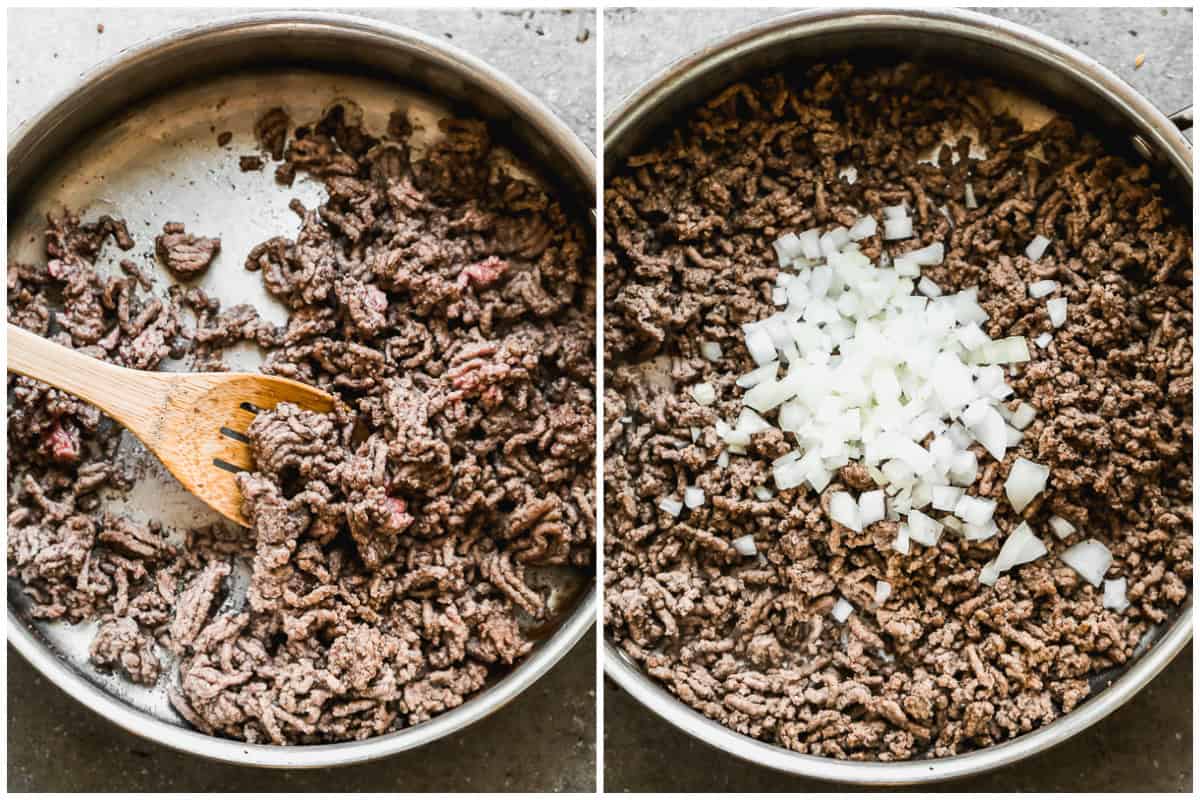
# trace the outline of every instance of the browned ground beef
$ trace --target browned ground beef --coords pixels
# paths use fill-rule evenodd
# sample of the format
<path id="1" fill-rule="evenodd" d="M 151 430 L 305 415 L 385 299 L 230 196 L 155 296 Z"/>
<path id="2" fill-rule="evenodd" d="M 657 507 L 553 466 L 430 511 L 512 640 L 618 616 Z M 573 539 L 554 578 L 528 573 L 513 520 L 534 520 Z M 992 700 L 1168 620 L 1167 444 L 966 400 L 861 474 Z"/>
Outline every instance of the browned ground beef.
<path id="1" fill-rule="evenodd" d="M 1096 139 L 1060 116 L 1032 133 L 988 108 L 985 83 L 912 65 L 860 68 L 841 63 L 731 86 L 621 167 L 606 190 L 605 619 L 609 637 L 682 701 L 739 732 L 801 752 L 865 761 L 945 756 L 997 743 L 1050 722 L 1086 698 L 1089 676 L 1130 659 L 1141 636 L 1185 602 L 1192 581 L 1192 246 L 1186 214 L 1175 215 L 1147 167 L 1108 153 Z M 947 262 L 924 271 L 947 292 L 978 285 L 992 338 L 1051 332 L 1044 300 L 1030 299 L 1026 284 L 1042 278 L 1060 281 L 1070 305 L 1068 323 L 1009 382 L 1039 413 L 1021 444 L 997 464 L 979 446 L 979 495 L 999 497 L 1011 463 L 1022 456 L 1051 466 L 1050 486 L 1022 513 L 1052 552 L 985 587 L 977 575 L 1006 537 L 971 543 L 949 532 L 937 545 L 902 556 L 891 549 L 896 523 L 883 521 L 858 534 L 830 522 L 823 506 L 831 492 L 863 483 L 851 466 L 818 497 L 805 486 L 759 502 L 752 488 L 771 485 L 771 459 L 792 448 L 779 430 L 755 435 L 750 453 L 719 469 L 715 419 L 733 420 L 742 405 L 734 379 L 755 366 L 742 343 L 741 324 L 769 316 L 776 261 L 770 243 L 784 232 L 844 224 L 903 200 L 914 210 L 917 238 L 886 247 L 894 253 L 942 240 Z M 1102 609 L 1100 594 L 1055 557 L 1067 546 L 1089 536 L 1103 541 L 1115 555 L 1108 577 L 1127 577 L 1131 607 L 1123 613 Z M 916 160 L 965 123 L 978 129 L 987 160 L 966 159 L 966 139 L 941 149 L 936 166 Z M 677 518 L 657 509 L 657 501 L 699 485 L 710 499 Z M 717 388 L 718 403 L 702 408 L 683 389 L 703 380 Z M 1072 521 L 1079 530 L 1064 542 L 1051 535 L 1046 520 L 1054 513 Z M 1048 254 L 1033 264 L 1022 253 L 1038 232 L 1054 240 Z M 839 592 L 859 609 L 842 627 L 828 615 Z M 677 389 L 644 377 L 654 358 L 668 366 Z M 729 542 L 753 534 L 761 557 L 738 557 Z M 719 364 L 699 357 L 702 339 L 723 344 Z M 996 521 L 1006 533 L 1020 517 L 1002 500 Z M 872 598 L 877 578 L 895 587 L 881 607 Z M 980 207 L 966 209 L 964 182 L 971 181 Z M 885 244 L 875 236 L 861 244 L 873 259 Z M 858 169 L 853 186 L 837 176 L 848 165 Z"/>
<path id="2" fill-rule="evenodd" d="M 529 585 L 528 567 L 591 568 L 594 536 L 594 263 L 585 230 L 544 190 L 506 171 L 483 122 L 445 121 L 443 139 L 418 159 L 409 152 L 409 128 L 395 119 L 382 139 L 361 128 L 359 110 L 344 101 L 288 139 L 289 118 L 276 108 L 255 129 L 264 148 L 290 177 L 303 170 L 323 180 L 330 199 L 314 210 L 293 203 L 302 225 L 297 239 L 275 238 L 253 249 L 245 264 L 291 312 L 286 326 L 274 326 L 244 304 L 224 310 L 200 289 L 171 286 L 165 301 L 145 292 L 151 285 L 132 261 L 122 266 L 126 277 L 102 276 L 94 265 L 106 237 L 133 248 L 122 223 L 108 218 L 86 225 L 69 213 L 50 220 L 46 264 L 9 264 L 9 320 L 97 358 L 153 370 L 167 357 L 189 358 L 194 369 L 222 369 L 221 350 L 243 340 L 269 351 L 262 371 L 319 385 L 339 398 L 333 414 L 317 415 L 286 405 L 259 415 L 250 430 L 257 471 L 240 475 L 251 531 L 225 526 L 183 532 L 183 545 L 172 544 L 165 529 L 100 511 L 100 492 L 127 489 L 130 479 L 115 464 L 120 431 L 94 408 L 29 379 L 9 377 L 9 571 L 21 581 L 37 618 L 102 621 L 90 653 L 95 664 L 150 685 L 161 679 L 166 651 L 180 660 L 167 679 L 174 707 L 198 729 L 255 742 L 310 743 L 364 738 L 418 723 L 461 703 L 528 653 L 534 644 L 526 629 L 547 616 L 547 591 Z M 157 246 L 159 256 L 181 276 L 203 272 L 219 244 L 167 224 Z M 244 604 L 230 584 L 237 559 L 251 563 L 252 577 Z"/>

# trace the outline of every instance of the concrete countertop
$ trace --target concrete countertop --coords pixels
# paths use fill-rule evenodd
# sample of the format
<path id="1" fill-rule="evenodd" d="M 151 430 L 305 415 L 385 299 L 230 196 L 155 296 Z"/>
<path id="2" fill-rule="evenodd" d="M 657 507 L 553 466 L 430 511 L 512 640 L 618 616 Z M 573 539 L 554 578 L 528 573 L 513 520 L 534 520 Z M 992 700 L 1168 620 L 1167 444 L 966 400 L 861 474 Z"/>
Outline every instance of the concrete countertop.
<path id="1" fill-rule="evenodd" d="M 968 792 L 1051 791 L 1191 791 L 1193 779 L 1192 749 L 1193 653 L 1190 644 L 1175 661 L 1132 701 L 1105 720 L 1052 751 L 982 777 L 932 787 L 936 790 Z M 679 731 L 605 679 L 605 787 L 607 791 L 824 792 L 855 789 L 781 774 L 738 760 Z M 1192 9 L 1122 8 L 1057 9 L 1023 8 L 983 10 L 1058 38 L 1107 66 L 1168 113 L 1192 102 Z M 672 61 L 738 29 L 785 12 L 781 9 L 676 10 L 612 9 L 605 14 L 605 105 L 607 114 L 625 96 Z M 1134 68 L 1138 54 L 1146 54 L 1141 69 Z"/>
<path id="2" fill-rule="evenodd" d="M 34 671 L 14 649 L 8 648 L 7 788 L 11 791 L 113 792 L 218 791 L 418 792 L 427 791 L 591 791 L 595 785 L 595 644 L 590 633 L 569 655 L 517 699 L 487 719 L 430 746 L 362 766 L 315 771 L 272 771 L 224 765 L 193 758 L 124 732 L 70 698 Z M 595 14 L 591 11 L 463 11 L 388 10 L 349 11 L 439 36 L 492 64 L 546 102 L 591 147 L 595 149 Z M 28 9 L 8 11 L 8 132 L 84 73 L 127 47 L 170 30 L 237 13 L 236 9 Z"/>

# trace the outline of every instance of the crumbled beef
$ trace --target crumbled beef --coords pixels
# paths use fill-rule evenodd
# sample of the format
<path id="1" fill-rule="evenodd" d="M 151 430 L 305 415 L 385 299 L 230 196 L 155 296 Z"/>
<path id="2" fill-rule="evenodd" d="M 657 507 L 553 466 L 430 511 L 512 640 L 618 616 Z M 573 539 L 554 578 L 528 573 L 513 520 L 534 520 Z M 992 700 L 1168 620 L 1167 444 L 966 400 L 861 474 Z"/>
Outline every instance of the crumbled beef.
<path id="1" fill-rule="evenodd" d="M 274 108 L 265 113 L 256 123 L 254 131 L 260 148 L 269 154 L 273 160 L 279 161 L 283 159 L 288 130 L 290 125 L 290 117 L 283 108 Z"/>
<path id="2" fill-rule="evenodd" d="M 216 140 L 219 147 L 224 147 L 229 144 L 233 137 L 233 133 L 230 131 L 224 131 L 219 133 Z"/>
<path id="3" fill-rule="evenodd" d="M 1187 599 L 1192 581 L 1192 244 L 1187 216 L 1174 211 L 1148 169 L 1106 151 L 1092 135 L 1061 117 L 1032 132 L 988 106 L 989 85 L 960 74 L 906 64 L 868 67 L 839 64 L 737 84 L 694 110 L 685 124 L 621 166 L 606 186 L 605 619 L 609 637 L 680 700 L 736 731 L 804 753 L 864 761 L 949 756 L 1010 739 L 1067 713 L 1088 695 L 1088 678 L 1133 658 L 1140 638 Z M 883 521 L 858 534 L 828 521 L 828 492 L 870 485 L 859 468 L 845 467 L 820 498 L 804 487 L 759 500 L 754 488 L 772 485 L 771 462 L 783 441 L 778 432 L 757 434 L 748 452 L 721 469 L 714 421 L 734 419 L 741 408 L 735 378 L 753 368 L 740 325 L 769 316 L 777 262 L 770 243 L 785 232 L 834 227 L 901 201 L 914 211 L 916 239 L 896 244 L 874 235 L 860 243 L 871 258 L 941 241 L 947 246 L 945 264 L 924 272 L 947 292 L 977 285 L 990 336 L 1053 334 L 1053 342 L 1015 370 L 1012 386 L 1038 413 L 1022 441 L 998 465 L 979 448 L 981 494 L 1001 499 L 996 520 L 1005 532 L 1027 517 L 1052 552 L 984 587 L 977 578 L 1004 538 L 971 543 L 951 534 L 905 557 L 890 549 L 897 523 Z M 1087 536 L 1103 540 L 1115 556 L 1108 576 L 1128 579 L 1131 607 L 1122 614 L 1102 607 L 1102 596 L 1055 556 Z M 1002 498 L 1004 479 L 1018 456 L 1051 466 L 1050 486 L 1021 516 Z M 1052 329 L 1042 301 L 1027 296 L 1029 281 L 1059 280 L 1070 309 L 1065 327 Z M 699 485 L 709 502 L 676 518 L 658 509 L 657 501 Z M 988 159 L 969 159 L 967 138 L 935 151 L 945 134 L 971 128 Z M 714 385 L 719 401 L 700 407 L 685 390 L 698 381 Z M 1023 250 L 1038 232 L 1053 239 L 1046 256 L 1031 264 Z M 1079 530 L 1063 542 L 1048 532 L 1052 513 L 1070 519 Z M 857 609 L 844 626 L 828 615 L 839 593 Z M 729 542 L 753 535 L 760 556 L 738 557 Z M 890 581 L 893 593 L 881 606 L 872 597 L 875 580 Z M 723 345 L 718 363 L 700 357 L 703 339 Z M 963 192 L 969 180 L 980 207 L 966 209 Z M 858 170 L 854 184 L 838 177 L 847 165 Z"/>
<path id="4" fill-rule="evenodd" d="M 98 631 L 90 646 L 90 657 L 92 662 L 102 668 L 120 668 L 132 682 L 150 686 L 157 682 L 162 667 L 154 651 L 154 639 L 142 632 L 136 621 L 128 617 L 108 617 L 102 621 Z"/>
<path id="5" fill-rule="evenodd" d="M 181 280 L 191 280 L 204 274 L 220 250 L 220 238 L 199 237 L 186 233 L 184 224 L 178 223 L 166 223 L 163 228 L 163 234 L 155 238 L 155 249 L 159 258 L 175 277 Z"/>
<path id="6" fill-rule="evenodd" d="M 249 430 L 256 470 L 238 475 L 251 530 L 215 527 L 184 532 L 182 546 L 162 527 L 102 512 L 97 492 L 127 490 L 130 481 L 113 464 L 120 431 L 94 408 L 31 380 L 9 376 L 9 567 L 41 619 L 103 620 L 91 653 L 94 664 L 149 684 L 158 679 L 157 647 L 178 657 L 178 681 L 169 680 L 171 705 L 197 730 L 253 742 L 285 744 L 355 740 L 416 724 L 461 704 L 528 654 L 548 613 L 548 594 L 528 572 L 551 564 L 591 570 L 594 536 L 594 266 L 584 228 L 540 188 L 510 175 L 481 122 L 447 122 L 446 141 L 415 162 L 409 158 L 407 119 L 393 114 L 385 140 L 369 135 L 354 104 L 338 100 L 315 122 L 294 129 L 282 109 L 269 111 L 254 130 L 262 147 L 278 161 L 285 184 L 301 169 L 324 181 L 330 199 L 314 210 L 294 202 L 300 232 L 256 245 L 244 263 L 291 312 L 285 325 L 273 325 L 246 304 L 226 308 L 195 285 L 155 298 L 131 266 L 122 278 L 103 278 L 94 265 L 106 238 L 124 242 L 124 225 L 110 218 L 86 225 L 70 214 L 51 220 L 47 236 L 48 265 L 9 264 L 9 320 L 115 364 L 154 370 L 168 355 L 198 370 L 223 369 L 221 353 L 241 341 L 266 350 L 264 371 L 321 386 L 338 397 L 333 413 L 317 414 L 286 404 L 258 415 Z M 185 265 L 207 264 L 207 245 L 171 225 L 160 240 Z M 244 604 L 234 593 L 247 569 L 250 577 Z"/>
<path id="7" fill-rule="evenodd" d="M 244 155 L 239 158 L 239 169 L 244 172 L 257 171 L 261 171 L 264 167 L 264 162 L 260 155 Z"/>

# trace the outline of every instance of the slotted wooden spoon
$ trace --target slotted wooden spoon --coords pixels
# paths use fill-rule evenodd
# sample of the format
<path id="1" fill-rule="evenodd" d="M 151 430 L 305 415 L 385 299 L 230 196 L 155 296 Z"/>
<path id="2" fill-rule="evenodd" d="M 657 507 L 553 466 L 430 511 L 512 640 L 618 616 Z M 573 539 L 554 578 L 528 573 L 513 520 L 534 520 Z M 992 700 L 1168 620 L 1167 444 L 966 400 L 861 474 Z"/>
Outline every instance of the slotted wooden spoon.
<path id="1" fill-rule="evenodd" d="M 242 525 L 249 525 L 241 510 L 241 494 L 234 475 L 253 466 L 246 431 L 257 412 L 287 401 L 313 411 L 328 412 L 333 408 L 332 396 L 294 380 L 251 373 L 179 373 L 139 371 L 103 362 L 60 345 L 9 323 L 7 327 L 7 371 L 36 379 L 93 404 L 130 431 L 155 454 L 184 487 L 221 514 Z"/>

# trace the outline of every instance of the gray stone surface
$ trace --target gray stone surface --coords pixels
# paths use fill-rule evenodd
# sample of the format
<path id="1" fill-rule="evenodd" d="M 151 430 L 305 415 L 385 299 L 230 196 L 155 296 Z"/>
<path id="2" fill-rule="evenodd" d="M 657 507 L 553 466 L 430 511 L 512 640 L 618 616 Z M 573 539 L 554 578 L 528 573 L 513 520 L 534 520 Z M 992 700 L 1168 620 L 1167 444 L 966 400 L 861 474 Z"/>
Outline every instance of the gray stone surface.
<path id="1" fill-rule="evenodd" d="M 12 791 L 324 791 L 589 791 L 595 786 L 595 646 L 590 635 L 544 678 L 493 716 L 434 745 L 371 764 L 323 771 L 271 771 L 232 767 L 193 758 L 133 736 L 95 715 L 39 676 L 14 650 L 8 648 L 8 789 Z M 361 13 L 442 37 L 491 63 L 548 103 L 591 147 L 595 142 L 595 12 L 416 11 L 375 9 Z M 7 129 L 11 131 L 82 73 L 125 48 L 166 31 L 234 13 L 231 9 L 47 9 L 9 11 Z"/>
<path id="2" fill-rule="evenodd" d="M 380 9 L 338 10 L 403 26 L 438 37 L 488 62 L 548 104 L 590 147 L 595 148 L 595 83 L 597 54 L 595 12 L 589 9 L 524 11 Z M 90 69 L 124 49 L 172 30 L 255 10 L 186 8 L 168 9 L 135 9 L 37 8 L 8 11 L 8 127 L 9 131 Z M 96 30 L 103 23 L 103 34 Z"/>
<path id="3" fill-rule="evenodd" d="M 1190 646 L 1132 702 L 1073 740 L 1025 762 L 976 779 L 942 785 L 939 789 L 967 792 L 1002 791 L 1191 791 L 1193 779 L 1192 746 L 1193 668 Z M 784 775 L 749 764 L 711 748 L 670 726 L 606 679 L 605 694 L 605 788 L 609 791 L 668 791 L 809 792 L 853 789 Z M 1172 111 L 1192 101 L 1192 9 L 1122 8 L 1062 9 L 987 9 L 998 16 L 1021 23 L 1069 43 L 1116 72 L 1164 110 Z M 778 9 L 677 10 L 612 9 L 605 15 L 605 108 L 610 111 L 625 96 L 672 61 L 738 29 L 784 12 Z M 1145 52 L 1144 66 L 1135 70 L 1135 57 Z"/>
<path id="4" fill-rule="evenodd" d="M 1193 13 L 1191 8 L 998 8 L 978 10 L 1027 26 L 1065 42 L 1108 67 L 1168 113 L 1192 102 L 1192 45 Z M 605 11 L 605 59 L 604 84 L 606 112 L 669 63 L 735 31 L 786 12 L 781 9 L 624 9 Z M 1140 53 L 1147 56 L 1141 68 L 1135 70 L 1135 60 Z"/>

